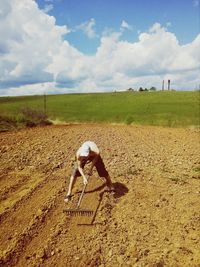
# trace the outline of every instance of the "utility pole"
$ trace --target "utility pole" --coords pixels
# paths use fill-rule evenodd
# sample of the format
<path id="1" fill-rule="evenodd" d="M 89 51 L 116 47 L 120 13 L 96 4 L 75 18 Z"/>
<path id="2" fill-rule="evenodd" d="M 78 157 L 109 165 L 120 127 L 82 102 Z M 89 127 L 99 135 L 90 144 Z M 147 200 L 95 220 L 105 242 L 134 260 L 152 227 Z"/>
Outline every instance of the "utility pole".
<path id="1" fill-rule="evenodd" d="M 170 90 L 170 79 L 168 79 L 168 90 Z"/>
<path id="2" fill-rule="evenodd" d="M 46 93 L 44 91 L 44 110 L 45 116 L 47 114 L 46 107 Z"/>
<path id="3" fill-rule="evenodd" d="M 164 91 L 164 81 L 163 79 L 162 86 L 162 91 Z"/>

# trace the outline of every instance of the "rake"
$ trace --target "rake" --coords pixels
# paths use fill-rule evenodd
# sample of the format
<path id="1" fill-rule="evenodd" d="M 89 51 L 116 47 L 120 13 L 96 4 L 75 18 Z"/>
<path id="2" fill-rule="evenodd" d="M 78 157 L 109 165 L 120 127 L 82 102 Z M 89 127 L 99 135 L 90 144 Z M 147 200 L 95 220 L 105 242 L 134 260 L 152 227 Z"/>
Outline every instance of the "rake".
<path id="1" fill-rule="evenodd" d="M 67 215 L 74 216 L 92 216 L 94 212 L 93 210 L 85 209 L 81 209 L 80 207 L 84 193 L 87 186 L 87 184 L 85 184 L 81 193 L 77 206 L 75 209 L 66 209 L 63 211 L 67 213 Z"/>

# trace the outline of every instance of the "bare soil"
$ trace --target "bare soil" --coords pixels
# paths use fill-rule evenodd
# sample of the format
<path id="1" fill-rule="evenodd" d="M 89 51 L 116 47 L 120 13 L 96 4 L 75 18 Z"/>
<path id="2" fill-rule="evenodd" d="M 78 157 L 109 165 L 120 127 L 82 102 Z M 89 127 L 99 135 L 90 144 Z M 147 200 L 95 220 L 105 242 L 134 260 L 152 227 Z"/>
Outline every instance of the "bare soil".
<path id="1" fill-rule="evenodd" d="M 146 266 L 200 266 L 200 152 L 199 130 L 190 129 L 178 129 L 154 127 L 102 125 L 77 125 L 75 126 L 50 126 L 0 134 L 0 148 L 1 152 L 0 165 L 0 266 L 64 266 L 102 266 L 110 267 L 117 266 L 133 266 L 137 267 Z M 75 152 L 85 140 L 93 140 L 100 148 L 102 157 L 116 189 L 115 195 L 109 193 L 95 171 L 92 176 L 82 203 L 82 207 L 95 210 L 92 217 L 70 217 L 63 211 L 67 208 L 75 207 L 82 188 L 82 178 L 78 179 L 73 191 L 73 196 L 71 204 L 66 204 L 63 200 L 66 193 Z"/>

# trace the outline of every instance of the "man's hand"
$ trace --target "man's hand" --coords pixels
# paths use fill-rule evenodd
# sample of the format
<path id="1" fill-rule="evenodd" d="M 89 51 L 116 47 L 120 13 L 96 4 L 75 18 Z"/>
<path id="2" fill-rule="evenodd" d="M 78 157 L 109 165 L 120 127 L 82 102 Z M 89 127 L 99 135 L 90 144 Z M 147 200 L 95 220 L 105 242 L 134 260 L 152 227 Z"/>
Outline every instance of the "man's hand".
<path id="1" fill-rule="evenodd" d="M 88 181 L 84 176 L 83 182 L 85 186 L 86 184 L 87 186 Z"/>

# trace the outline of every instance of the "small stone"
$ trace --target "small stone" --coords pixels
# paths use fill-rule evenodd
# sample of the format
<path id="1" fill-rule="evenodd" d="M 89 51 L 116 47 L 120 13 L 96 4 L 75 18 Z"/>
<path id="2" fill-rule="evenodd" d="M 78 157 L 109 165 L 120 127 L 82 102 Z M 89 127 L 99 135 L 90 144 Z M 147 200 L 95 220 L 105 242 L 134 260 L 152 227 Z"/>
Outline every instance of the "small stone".
<path id="1" fill-rule="evenodd" d="M 37 216 L 38 216 L 42 215 L 43 211 L 40 209 L 38 209 L 37 212 Z"/>
<path id="2" fill-rule="evenodd" d="M 158 201 L 155 205 L 155 207 L 160 207 L 160 203 Z"/>
<path id="3" fill-rule="evenodd" d="M 56 248 L 56 252 L 59 253 L 61 253 L 62 249 L 58 248 L 60 249 Z"/>
<path id="4" fill-rule="evenodd" d="M 51 256 L 55 255 L 55 251 L 52 251 L 51 254 Z"/>
<path id="5" fill-rule="evenodd" d="M 113 255 L 113 251 L 111 249 L 108 254 L 109 258 L 110 257 Z"/>

